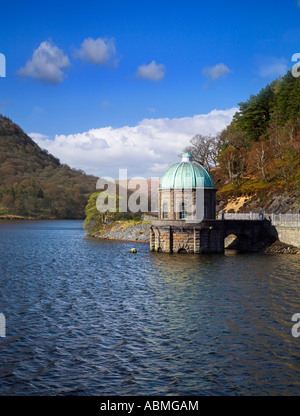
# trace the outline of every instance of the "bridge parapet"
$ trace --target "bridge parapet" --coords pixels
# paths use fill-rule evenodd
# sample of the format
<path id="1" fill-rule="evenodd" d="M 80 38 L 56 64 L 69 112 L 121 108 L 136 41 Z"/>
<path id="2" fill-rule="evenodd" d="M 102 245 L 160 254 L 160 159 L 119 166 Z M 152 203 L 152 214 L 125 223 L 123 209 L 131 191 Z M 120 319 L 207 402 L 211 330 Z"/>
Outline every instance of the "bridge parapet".
<path id="1" fill-rule="evenodd" d="M 274 226 L 299 227 L 300 229 L 300 213 L 274 214 L 276 213 L 257 213 L 252 212 L 248 213 L 220 213 L 217 219 L 234 220 L 259 220 L 266 219 L 270 221 Z"/>

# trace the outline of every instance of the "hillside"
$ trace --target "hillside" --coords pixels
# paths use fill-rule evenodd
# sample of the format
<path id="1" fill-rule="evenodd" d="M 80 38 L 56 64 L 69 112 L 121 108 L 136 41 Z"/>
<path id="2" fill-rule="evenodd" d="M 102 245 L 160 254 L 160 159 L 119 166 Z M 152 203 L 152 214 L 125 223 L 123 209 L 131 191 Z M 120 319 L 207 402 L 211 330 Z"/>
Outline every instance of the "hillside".
<path id="1" fill-rule="evenodd" d="M 268 211 L 277 213 L 299 212 L 300 206 L 300 77 L 294 78 L 290 71 L 282 78 L 276 80 L 245 102 L 239 103 L 239 109 L 230 125 L 216 137 L 195 136 L 191 141 L 191 146 L 187 149 L 192 152 L 195 160 L 210 169 L 217 189 L 218 210 L 224 209 L 228 212 Z M 59 160 L 40 148 L 34 141 L 25 134 L 21 128 L 6 117 L 0 115 L 0 215 L 12 215 L 39 218 L 84 218 L 86 205 L 91 195 L 95 192 L 96 178 L 62 164 Z M 94 224 L 95 215 L 102 224 L 103 219 L 95 209 L 95 193 L 87 207 L 87 219 Z"/>
<path id="2" fill-rule="evenodd" d="M 38 146 L 31 138 L 27 136 L 21 128 L 6 117 L 0 115 L 0 215 L 10 214 L 28 217 L 41 218 L 80 218 L 84 218 L 84 210 L 89 197 L 95 189 L 97 179 L 78 170 L 72 169 L 68 165 L 61 164 L 59 160 Z"/>
<path id="3" fill-rule="evenodd" d="M 267 211 L 276 213 L 299 212 L 300 206 L 300 77 L 294 78 L 290 70 L 284 77 L 276 80 L 261 90 L 257 95 L 253 95 L 245 102 L 239 103 L 239 110 L 235 115 L 233 121 L 225 130 L 215 137 L 195 136 L 191 141 L 190 150 L 198 161 L 210 169 L 217 189 L 218 209 L 233 212 Z"/>

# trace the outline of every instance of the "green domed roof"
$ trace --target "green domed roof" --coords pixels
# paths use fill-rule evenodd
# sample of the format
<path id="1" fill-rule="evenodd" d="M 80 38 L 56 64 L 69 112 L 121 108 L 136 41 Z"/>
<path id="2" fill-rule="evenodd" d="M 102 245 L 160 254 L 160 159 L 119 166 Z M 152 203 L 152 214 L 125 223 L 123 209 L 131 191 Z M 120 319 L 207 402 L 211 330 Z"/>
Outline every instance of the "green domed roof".
<path id="1" fill-rule="evenodd" d="M 193 162 L 192 154 L 185 152 L 182 156 L 182 161 L 173 165 L 166 171 L 161 180 L 160 189 L 181 188 L 195 188 L 199 187 L 210 188 L 214 188 L 214 184 L 211 176 L 205 168 L 197 162 Z"/>

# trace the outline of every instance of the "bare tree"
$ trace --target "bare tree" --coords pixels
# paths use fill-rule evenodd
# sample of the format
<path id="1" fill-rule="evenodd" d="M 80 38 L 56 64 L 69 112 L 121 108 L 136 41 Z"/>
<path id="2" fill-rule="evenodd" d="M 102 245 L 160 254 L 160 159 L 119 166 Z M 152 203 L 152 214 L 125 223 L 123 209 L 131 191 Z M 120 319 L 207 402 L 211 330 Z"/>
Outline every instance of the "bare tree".
<path id="1" fill-rule="evenodd" d="M 230 146 L 232 146 L 238 150 L 245 146 L 245 143 L 247 143 L 247 137 L 246 133 L 237 128 L 236 124 L 232 123 L 225 129 L 219 134 L 221 140 L 222 140 L 223 144 L 225 143 Z"/>
<path id="2" fill-rule="evenodd" d="M 263 141 L 261 141 L 253 144 L 251 151 L 249 154 L 248 159 L 249 168 L 253 170 L 253 172 L 258 171 L 261 180 L 264 180 L 268 184 L 268 180 L 266 170 L 267 170 L 270 158 L 270 153 L 271 153 L 269 144 Z"/>
<path id="3" fill-rule="evenodd" d="M 226 148 L 226 149 L 221 155 L 219 159 L 221 172 L 223 172 L 226 177 L 229 178 L 230 182 L 234 185 L 240 186 L 243 180 L 246 169 L 246 160 L 247 152 L 245 148 L 237 149 L 231 146 Z"/>
<path id="4" fill-rule="evenodd" d="M 185 150 L 191 153 L 195 161 L 199 163 L 207 169 L 210 169 L 211 166 L 217 166 L 217 161 L 218 155 L 221 149 L 223 142 L 221 135 L 219 134 L 215 136 L 207 135 L 209 136 L 204 136 L 199 134 L 192 137 L 191 141 L 190 139 L 191 146 L 187 147 Z"/>
<path id="5" fill-rule="evenodd" d="M 210 164 L 211 162 L 214 166 L 215 168 L 218 164 L 218 158 L 221 151 L 225 143 L 221 133 L 218 133 L 217 135 L 213 137 L 211 142 L 210 145 Z"/>

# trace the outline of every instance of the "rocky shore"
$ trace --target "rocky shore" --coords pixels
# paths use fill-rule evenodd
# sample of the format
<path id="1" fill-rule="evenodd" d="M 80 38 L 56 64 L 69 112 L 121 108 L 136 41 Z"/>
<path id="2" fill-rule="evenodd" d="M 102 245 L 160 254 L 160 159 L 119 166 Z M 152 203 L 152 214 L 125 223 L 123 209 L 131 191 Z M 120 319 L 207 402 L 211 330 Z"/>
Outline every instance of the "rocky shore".
<path id="1" fill-rule="evenodd" d="M 280 241 L 278 240 L 264 250 L 264 253 L 271 254 L 299 254 L 300 256 L 300 248 L 298 248 L 294 246 L 283 243 Z"/>
<path id="2" fill-rule="evenodd" d="M 149 243 L 150 239 L 150 222 L 137 222 L 139 223 L 131 222 L 117 222 L 95 233 L 92 233 L 90 236 L 103 239 L 116 240 L 128 241 L 144 243 Z"/>
<path id="3" fill-rule="evenodd" d="M 15 215 L 6 214 L 4 215 L 0 215 L 0 220 L 24 220 L 31 219 L 33 218 L 21 216 Z"/>

